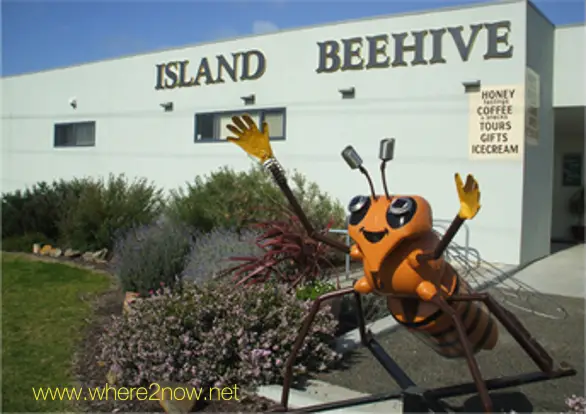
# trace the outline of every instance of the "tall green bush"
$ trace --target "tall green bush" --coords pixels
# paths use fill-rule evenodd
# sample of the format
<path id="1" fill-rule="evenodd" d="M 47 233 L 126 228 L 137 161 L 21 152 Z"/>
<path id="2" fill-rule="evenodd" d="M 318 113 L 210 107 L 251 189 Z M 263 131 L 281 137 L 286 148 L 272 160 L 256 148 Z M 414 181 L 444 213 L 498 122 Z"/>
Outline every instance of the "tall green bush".
<path id="1" fill-rule="evenodd" d="M 230 228 L 241 229 L 249 222 L 261 215 L 271 214 L 280 201 L 279 189 L 275 187 L 268 176 L 261 169 L 253 169 L 247 172 L 237 172 L 227 167 L 223 167 L 207 176 L 198 176 L 185 187 L 171 192 L 169 207 L 170 216 L 199 230 L 206 232 L 216 228 Z M 259 207 L 263 207 L 263 211 L 258 211 Z"/>
<path id="2" fill-rule="evenodd" d="M 317 183 L 309 181 L 304 175 L 295 171 L 290 180 L 290 184 L 292 191 L 296 196 L 311 222 L 320 230 L 324 229 L 329 223 L 331 228 L 341 228 L 345 227 L 345 211 L 341 203 L 320 189 Z"/>
<path id="3" fill-rule="evenodd" d="M 160 216 L 163 208 L 163 200 L 162 191 L 144 178 L 130 180 L 123 174 L 116 176 L 111 174 L 106 180 L 87 181 L 78 197 L 69 199 L 67 213 L 61 221 L 59 227 L 64 243 L 75 248 L 88 250 L 105 248 L 112 249 L 115 239 L 133 227 L 152 222 Z"/>
<path id="4" fill-rule="evenodd" d="M 206 232 L 216 228 L 231 228 L 239 230 L 253 222 L 283 219 L 284 209 L 289 210 L 289 204 L 273 181 L 271 175 L 258 167 L 254 167 L 248 171 L 237 172 L 226 166 L 206 176 L 199 176 L 184 189 L 172 191 L 169 206 L 169 215 L 175 219 Z M 317 184 L 309 182 L 302 174 L 295 172 L 290 179 L 290 185 L 311 221 L 319 228 L 324 228 L 331 219 L 336 227 L 344 225 L 344 210 L 341 204 L 320 190 Z"/>
<path id="5" fill-rule="evenodd" d="M 2 194 L 2 239 L 6 241 L 11 240 L 13 245 L 20 239 L 29 241 L 38 238 L 37 242 L 57 242 L 59 238 L 59 225 L 68 210 L 68 203 L 77 198 L 89 181 L 85 179 L 74 179 L 69 181 L 61 180 L 50 183 L 40 182 L 26 189 Z"/>

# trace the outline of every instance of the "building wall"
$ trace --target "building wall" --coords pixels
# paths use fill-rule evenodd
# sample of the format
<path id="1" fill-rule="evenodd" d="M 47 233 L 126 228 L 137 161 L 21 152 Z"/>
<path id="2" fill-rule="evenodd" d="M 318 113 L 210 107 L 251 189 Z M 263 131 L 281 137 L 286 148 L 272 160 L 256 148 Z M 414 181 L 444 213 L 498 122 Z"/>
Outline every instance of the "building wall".
<path id="1" fill-rule="evenodd" d="M 526 263 L 550 253 L 550 242 L 552 199 L 552 187 L 554 136 L 553 84 L 554 26 L 532 5 L 528 4 L 527 23 L 527 47 L 526 52 L 527 66 L 538 74 L 540 78 L 540 107 L 538 115 L 539 135 L 538 144 L 527 143 L 525 148 L 524 167 L 524 189 L 523 194 L 521 263 Z"/>
<path id="2" fill-rule="evenodd" d="M 554 91 L 553 102 L 555 107 L 585 106 L 586 102 L 586 79 L 585 75 L 586 71 L 586 43 L 585 23 L 581 25 L 576 25 L 559 27 L 555 28 L 554 37 L 555 48 L 554 55 Z"/>
<path id="3" fill-rule="evenodd" d="M 396 155 L 388 170 L 389 189 L 396 193 L 422 194 L 430 200 L 437 219 L 452 220 L 459 206 L 453 178 L 455 172 L 475 174 L 481 186 L 483 209 L 469 225 L 471 233 L 470 243 L 486 260 L 517 264 L 520 256 L 521 215 L 511 211 L 521 211 L 522 161 L 473 161 L 468 158 L 469 99 L 461 82 L 478 79 L 484 84 L 523 84 L 525 55 L 525 1 L 495 3 L 487 6 L 359 21 L 234 40 L 4 79 L 3 167 L 2 186 L 5 191 L 23 187 L 40 180 L 123 172 L 130 176 L 144 176 L 169 189 L 180 186 L 198 174 L 205 174 L 225 164 L 240 169 L 249 168 L 250 162 L 240 148 L 228 143 L 194 143 L 194 113 L 244 109 L 240 97 L 255 93 L 258 107 L 286 106 L 287 110 L 287 139 L 273 144 L 274 151 L 286 168 L 297 169 L 346 204 L 351 197 L 369 191 L 361 174 L 349 170 L 339 154 L 350 143 L 360 152 L 379 189 L 377 152 L 379 141 L 386 137 L 396 137 Z M 451 27 L 464 26 L 463 36 L 469 36 L 471 24 L 498 22 L 504 20 L 512 22 L 509 42 L 514 48 L 513 58 L 484 60 L 488 41 L 486 29 L 480 30 L 467 62 L 462 59 L 447 34 L 443 51 L 447 63 L 439 64 L 317 74 L 319 41 Z M 176 60 L 210 58 L 251 49 L 261 50 L 267 59 L 267 70 L 259 80 L 155 91 L 155 64 Z M 96 119 L 97 142 L 94 148 L 53 148 L 53 123 Z M 356 87 L 356 98 L 342 100 L 338 89 Z M 174 111 L 166 113 L 158 106 L 165 101 L 174 101 Z M 75 111 L 67 104 L 72 96 L 77 99 L 78 107 Z M 428 35 L 424 52 L 429 56 L 431 40 Z M 464 230 L 455 241 L 464 243 Z"/>

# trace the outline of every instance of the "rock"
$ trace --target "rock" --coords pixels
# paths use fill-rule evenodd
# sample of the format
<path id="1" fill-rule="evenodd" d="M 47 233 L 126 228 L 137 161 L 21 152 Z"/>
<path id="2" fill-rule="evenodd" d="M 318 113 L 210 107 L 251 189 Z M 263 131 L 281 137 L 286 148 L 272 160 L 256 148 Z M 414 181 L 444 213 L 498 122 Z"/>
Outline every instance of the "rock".
<path id="1" fill-rule="evenodd" d="M 104 248 L 93 253 L 93 259 L 98 260 L 105 260 L 106 256 L 108 252 L 108 249 Z"/>
<path id="2" fill-rule="evenodd" d="M 188 384 L 183 384 L 174 382 L 162 381 L 158 382 L 159 387 L 156 396 L 165 412 L 170 413 L 187 413 L 191 412 L 199 396 L 198 390 Z"/>
<path id="3" fill-rule="evenodd" d="M 130 310 L 130 305 L 139 297 L 139 293 L 133 292 L 126 292 L 123 304 L 123 311 L 125 312 L 129 312 Z"/>
<path id="4" fill-rule="evenodd" d="M 62 250 L 58 248 L 53 248 L 49 253 L 50 256 L 56 258 L 61 256 L 63 252 L 62 251 Z"/>
<path id="5" fill-rule="evenodd" d="M 85 252 L 84 254 L 83 252 L 82 259 L 85 261 L 89 261 L 87 262 L 93 261 L 94 257 L 94 253 L 92 252 Z"/>
<path id="6" fill-rule="evenodd" d="M 40 250 L 39 254 L 43 256 L 48 256 L 53 249 L 53 247 L 52 246 L 47 244 L 48 245 L 44 245 Z"/>
<path id="7" fill-rule="evenodd" d="M 71 258 L 73 258 L 81 256 L 81 252 L 71 249 L 66 249 L 64 253 L 64 257 Z"/>
<path id="8" fill-rule="evenodd" d="M 121 372 L 118 366 L 112 366 L 109 370 L 106 375 L 107 383 L 111 385 L 116 385 L 120 377 Z"/>

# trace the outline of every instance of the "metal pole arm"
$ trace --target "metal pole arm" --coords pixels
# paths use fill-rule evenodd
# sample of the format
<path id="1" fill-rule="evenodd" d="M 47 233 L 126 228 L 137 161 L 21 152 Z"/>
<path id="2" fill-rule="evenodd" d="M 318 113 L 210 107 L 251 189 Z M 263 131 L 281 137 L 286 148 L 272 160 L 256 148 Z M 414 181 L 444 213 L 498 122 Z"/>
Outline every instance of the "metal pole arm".
<path id="1" fill-rule="evenodd" d="M 299 219 L 310 237 L 316 240 L 324 243 L 345 253 L 350 252 L 350 247 L 344 243 L 321 233 L 315 230 L 299 203 L 288 184 L 284 173 L 279 163 L 276 159 L 272 158 L 264 163 L 264 167 L 271 172 L 277 184 L 289 202 L 296 215 Z"/>

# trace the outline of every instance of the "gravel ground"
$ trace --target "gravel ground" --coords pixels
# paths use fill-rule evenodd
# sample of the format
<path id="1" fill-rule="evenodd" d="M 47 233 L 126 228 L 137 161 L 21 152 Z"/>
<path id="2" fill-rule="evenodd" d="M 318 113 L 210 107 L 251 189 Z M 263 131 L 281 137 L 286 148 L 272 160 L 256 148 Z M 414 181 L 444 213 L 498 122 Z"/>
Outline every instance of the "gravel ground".
<path id="1" fill-rule="evenodd" d="M 518 412 L 557 412 L 566 411 L 564 399 L 573 394 L 585 396 L 585 300 L 558 296 L 557 297 L 544 295 L 542 301 L 550 299 L 563 306 L 568 315 L 565 319 L 556 320 L 543 318 L 521 310 L 509 308 L 558 362 L 566 361 L 579 372 L 576 376 L 492 392 L 496 412 L 514 410 Z M 394 331 L 377 337 L 383 347 L 418 385 L 425 387 L 443 386 L 470 381 L 470 374 L 464 360 L 447 360 L 440 357 L 402 327 Z M 396 390 L 397 386 L 366 349 L 361 348 L 347 356 L 344 369 L 318 375 L 317 379 L 365 393 L 378 393 Z M 537 370 L 534 364 L 501 325 L 501 336 L 497 347 L 491 352 L 482 351 L 477 358 L 485 378 L 499 377 L 501 375 L 513 375 Z M 467 396 L 445 400 L 458 411 L 472 412 L 480 410 L 478 396 Z"/>

